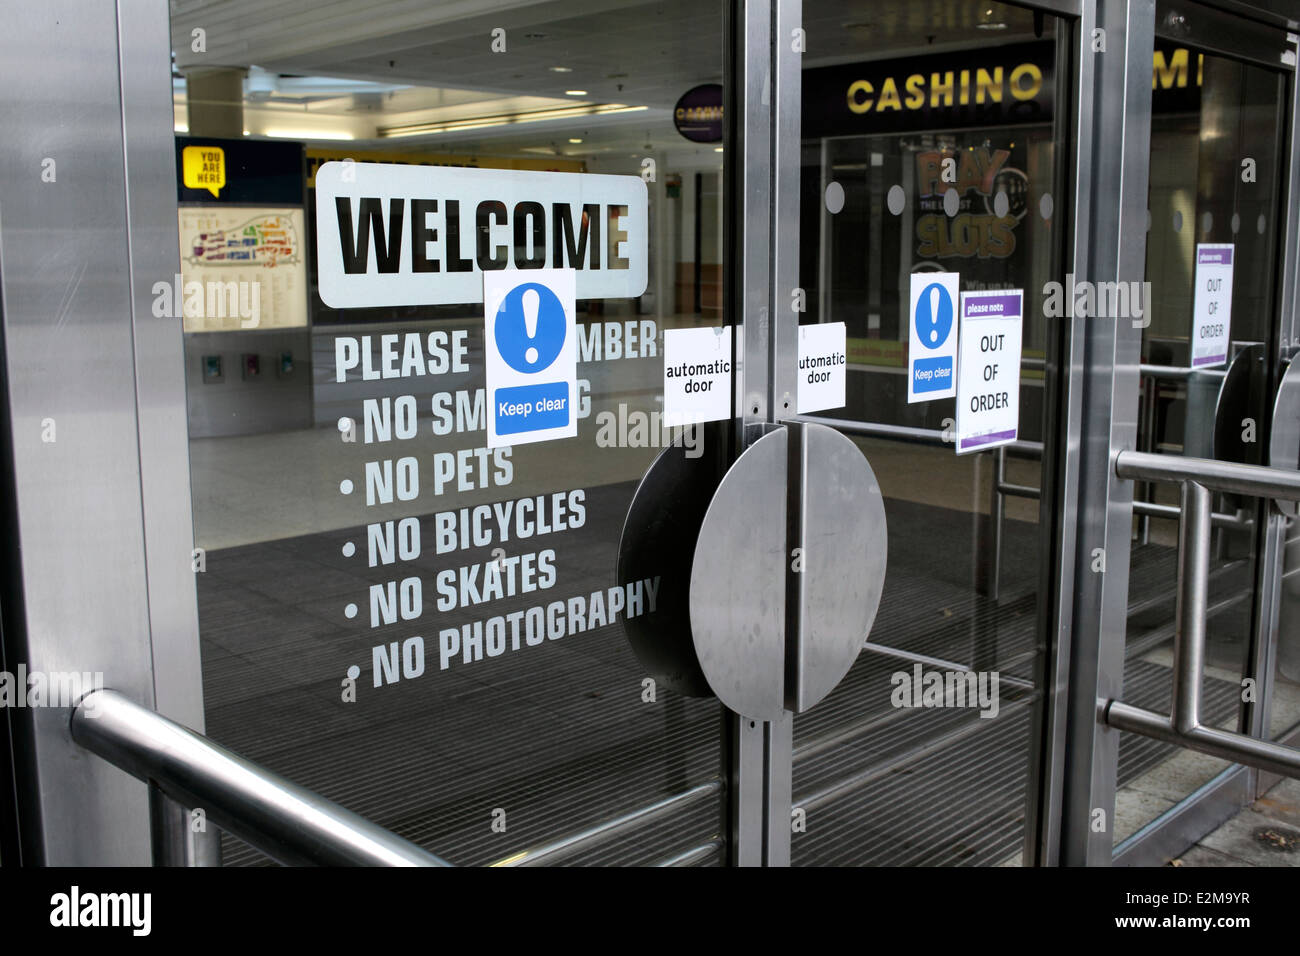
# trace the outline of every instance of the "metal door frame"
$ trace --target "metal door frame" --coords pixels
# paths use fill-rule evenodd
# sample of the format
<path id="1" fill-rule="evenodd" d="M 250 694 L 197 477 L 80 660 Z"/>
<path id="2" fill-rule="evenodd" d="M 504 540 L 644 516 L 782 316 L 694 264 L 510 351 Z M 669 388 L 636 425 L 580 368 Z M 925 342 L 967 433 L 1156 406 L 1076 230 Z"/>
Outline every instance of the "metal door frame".
<path id="1" fill-rule="evenodd" d="M 740 158 L 725 165 L 725 197 L 737 210 L 726 218 L 726 247 L 732 255 L 726 273 L 728 307 L 736 331 L 735 394 L 738 453 L 763 434 L 764 429 L 792 412 L 795 402 L 796 332 L 779 321 L 781 302 L 791 300 L 780 291 L 797 286 L 800 60 L 791 43 L 783 41 L 801 24 L 801 0 L 727 0 L 725 25 L 727 94 L 725 155 Z M 728 864 L 739 866 L 786 866 L 790 859 L 792 716 L 787 712 L 777 721 L 757 721 L 726 711 L 723 748 L 728 787 Z"/>
<path id="2" fill-rule="evenodd" d="M 3 113 L 14 147 L 0 155 L 0 317 L 4 387 L 4 518 L 9 534 L 4 567 L 3 669 L 101 671 L 106 685 L 199 731 L 203 726 L 182 343 L 175 319 L 153 315 L 153 283 L 179 273 L 174 175 L 169 20 L 167 0 L 127 0 L 94 4 L 57 0 L 14 19 L 1 37 L 0 74 L 8 91 Z M 149 788 L 76 747 L 69 734 L 70 706 L 6 710 L 5 760 L 12 772 L 14 811 L 2 842 L 6 865 L 139 865 L 151 862 Z M 76 48 L 76 69 L 50 70 Z M 54 440 L 41 440 L 45 422 L 52 422 Z M 53 181 L 40 176 L 52 159 Z"/>
<path id="3" fill-rule="evenodd" d="M 744 362 L 738 361 L 737 393 L 746 440 L 795 412 L 798 313 L 789 307 L 798 281 L 801 61 L 788 42 L 801 20 L 801 0 L 736 1 L 732 7 L 741 31 L 734 74 L 736 93 L 743 103 L 744 170 L 736 170 L 732 195 L 741 197 L 739 214 L 728 219 L 740 233 L 730 280 L 744 311 L 736 326 L 756 324 L 762 341 L 744 338 Z M 1051 434 L 1045 454 L 1054 461 L 1042 500 L 1042 520 L 1054 527 L 1051 561 L 1044 573 L 1040 618 L 1041 632 L 1053 634 L 1044 660 L 1044 698 L 1035 718 L 1024 857 L 1031 864 L 1054 864 L 1060 840 L 1063 765 L 1065 761 L 1068 680 L 1076 570 L 1076 525 L 1083 512 L 1079 505 L 1085 330 L 1080 318 L 1057 340 L 1067 351 L 1058 355 L 1059 433 Z M 1072 142 L 1094 144 L 1059 163 L 1070 202 L 1058 204 L 1059 214 L 1068 217 L 1072 268 L 1076 275 L 1089 275 L 1092 218 L 1098 204 L 1120 205 L 1114 181 L 1092 175 L 1103 145 L 1123 142 L 1093 135 L 1099 79 L 1089 48 L 1096 15 L 1093 5 L 1082 0 L 1041 0 L 1015 3 L 1074 21 L 1068 49 L 1058 49 L 1058 65 L 1067 53 L 1068 75 L 1057 69 L 1058 122 L 1069 123 Z M 730 714 L 731 771 L 731 862 L 740 865 L 788 865 L 790 860 L 793 717 L 787 712 L 781 721 L 755 723 Z M 769 112 L 761 100 L 768 68 L 774 78 Z"/>
<path id="4" fill-rule="evenodd" d="M 175 181 L 169 9 L 165 0 L 117 0 L 88 8 L 75 0 L 57 0 L 0 40 L 9 46 L 0 71 L 13 95 L 6 128 L 30 147 L 0 168 L 0 200 L 19 190 L 39 196 L 43 156 L 57 159 L 57 187 L 78 200 L 55 206 L 6 202 L 0 245 L 14 285 L 0 287 L 5 456 L 4 521 L 24 547 L 4 573 L 11 600 L 4 606 L 0 665 L 52 669 L 52 661 L 104 670 L 106 686 L 201 733 L 204 725 L 197 608 L 183 343 L 175 318 L 153 315 L 153 282 L 179 274 L 176 193 L 157 186 Z M 767 204 L 773 199 L 797 222 L 799 64 L 791 46 L 772 39 L 799 26 L 799 2 L 724 0 L 728 116 L 725 150 L 738 159 L 723 168 L 741 215 L 728 219 L 729 301 L 737 331 L 737 453 L 780 410 L 794 411 L 794 362 L 778 363 L 774 340 L 793 357 L 795 330 L 774 330 L 769 318 L 775 289 L 792 286 L 796 260 L 771 252 L 776 220 Z M 144 865 L 165 841 L 151 831 L 150 803 L 159 800 L 142 783 L 84 753 L 70 739 L 68 709 L 4 712 L 3 780 L 16 790 L 11 826 L 0 837 L 5 863 L 72 865 Z M 737 864 L 788 863 L 790 720 L 761 724 L 724 712 L 723 745 L 729 856 Z M 59 413 L 66 376 L 47 374 L 40 363 L 60 353 L 73 373 L 110 368 L 79 409 L 113 411 L 112 428 L 97 424 L 93 414 L 58 418 L 61 473 L 97 476 L 58 500 L 48 490 L 59 484 L 39 437 L 42 418 Z M 79 67 L 51 87 L 34 64 L 60 62 L 68 41 L 76 41 Z M 85 561 L 86 536 L 76 526 L 88 514 L 106 515 L 101 538 L 93 541 L 104 561 Z M 82 292 L 83 274 L 48 276 L 40 262 L 89 260 L 94 283 Z M 104 467 L 108 446 L 130 449 L 120 473 Z M 49 142 L 52 114 L 70 138 Z M 127 237 L 124 246 L 95 245 L 102 235 Z M 775 180 L 773 168 L 794 169 L 796 178 Z M 63 589 L 81 591 L 85 600 L 64 601 Z M 101 337 L 68 335 L 94 327 L 97 320 Z M 98 229 L 83 230 L 80 216 L 90 216 Z M 85 130 L 98 130 L 87 154 Z M 35 81 L 41 95 L 21 95 Z"/>
<path id="5" fill-rule="evenodd" d="M 1199 37 L 1220 55 L 1272 69 L 1290 86 L 1281 103 L 1286 113 L 1280 156 L 1277 233 L 1276 320 L 1269 332 L 1272 350 L 1279 355 L 1295 351 L 1278 345 L 1277 338 L 1293 325 L 1295 315 L 1294 284 L 1297 267 L 1297 227 L 1300 222 L 1300 194 L 1293 185 L 1300 169 L 1295 132 L 1297 83 L 1294 66 L 1269 62 L 1248 42 L 1238 41 L 1238 29 L 1252 27 L 1252 22 L 1235 16 L 1243 10 L 1215 3 L 1201 13 L 1216 23 L 1213 37 Z M 1233 764 L 1113 848 L 1114 865 L 1160 865 L 1204 836 L 1281 778 L 1242 764 Z M 1261 531 L 1256 542 L 1253 591 L 1257 599 L 1243 677 L 1254 677 L 1259 700 L 1241 705 L 1238 729 L 1254 736 L 1265 735 L 1271 697 L 1281 595 L 1282 551 L 1285 520 L 1268 502 L 1256 502 L 1255 521 Z M 1267 435 L 1270 421 L 1260 430 Z M 1269 383 L 1270 394 L 1277 384 Z"/>
<path id="6" fill-rule="evenodd" d="M 1226 772 L 1119 847 L 1112 846 L 1119 734 L 1097 720 L 1097 702 L 1122 696 L 1133 486 L 1115 476 L 1114 457 L 1136 446 L 1141 330 L 1125 322 L 1089 322 L 1076 316 L 1057 342 L 1057 431 L 1048 437 L 1040 523 L 1053 528 L 1051 561 L 1040 592 L 1040 634 L 1044 635 L 1043 702 L 1036 715 L 1023 861 L 1031 865 L 1105 865 L 1134 862 L 1135 842 L 1180 841 L 1210 817 L 1248 801 L 1267 778 L 1240 766 Z M 736 21 L 742 28 L 734 77 L 745 106 L 744 170 L 732 170 L 741 213 L 729 220 L 743 231 L 732 271 L 736 299 L 765 342 L 747 339 L 736 385 L 747 439 L 777 421 L 796 384 L 782 375 L 795 366 L 798 316 L 784 308 L 797 282 L 798 230 L 776 228 L 777 222 L 797 222 L 800 61 L 782 48 L 799 19 L 799 0 L 735 1 Z M 1145 268 L 1156 0 L 1011 0 L 1074 20 L 1070 47 L 1057 52 L 1072 55 L 1073 76 L 1057 82 L 1073 96 L 1058 98 L 1058 111 L 1068 106 L 1073 155 L 1067 176 L 1071 272 L 1094 282 L 1143 281 Z M 731 715 L 731 862 L 780 866 L 789 863 L 792 721 L 756 725 Z M 1295 127 L 1300 105 L 1293 74 L 1280 306 L 1281 328 L 1300 338 L 1300 146 Z M 1266 598 L 1251 661 L 1262 690 L 1260 704 L 1249 712 L 1250 730 L 1261 729 L 1267 710 L 1281 574 L 1279 526 L 1272 520 L 1259 555 L 1260 585 Z M 1207 0 L 1223 14 L 1279 20 L 1277 11 L 1227 0 Z M 769 61 L 774 77 L 771 113 L 764 112 L 761 97 Z M 1092 571 L 1098 554 L 1105 555 L 1104 572 Z M 1104 53 L 1093 49 L 1098 36 L 1104 37 Z M 763 335 L 770 315 L 776 329 Z"/>
<path id="7" fill-rule="evenodd" d="M 5 125 L 19 144 L 0 164 L 0 270 L 12 270 L 0 298 L 4 382 L 5 520 L 23 548 L 5 570 L 7 592 L 26 601 L 3 607 L 3 665 L 103 670 L 108 684 L 189 727 L 203 728 L 183 360 L 174 319 L 152 315 L 153 281 L 178 273 L 175 194 L 156 185 L 173 180 L 168 15 L 166 0 L 123 0 L 100 6 L 54 0 L 1 38 L 0 72 L 11 91 Z M 1092 809 L 1114 810 L 1118 733 L 1097 723 L 1096 700 L 1121 697 L 1132 491 L 1113 471 L 1118 450 L 1135 447 L 1140 330 L 1072 319 L 1057 375 L 1062 394 L 1054 493 L 1043 495 L 1045 513 L 1058 508 L 1051 591 L 1044 591 L 1045 695 L 1031 775 L 1025 861 L 1037 864 L 1110 863 L 1111 830 L 1092 831 Z M 802 0 L 725 0 L 727 201 L 728 299 L 736 330 L 737 451 L 795 409 L 798 316 L 788 307 L 798 280 L 801 57 L 791 40 L 801 23 Z M 1069 183 L 1073 269 L 1095 281 L 1141 281 L 1144 268 L 1155 0 L 1044 0 L 1027 6 L 1075 19 L 1071 130 L 1076 160 Z M 7 862 L 141 864 L 150 861 L 146 786 L 86 758 L 69 739 L 66 711 L 7 711 L 5 760 L 18 783 L 13 827 L 0 842 Z M 790 860 L 792 718 L 757 723 L 727 712 L 723 731 L 729 863 L 785 866 Z M 1300 149 L 1295 126 L 1299 103 L 1293 77 L 1281 306 L 1283 328 L 1300 335 Z M 55 39 L 78 43 L 78 69 L 57 82 L 31 64 L 61 62 Z M 135 448 L 135 468 L 104 469 L 105 448 Z M 1254 663 L 1266 686 L 1276 632 L 1257 642 Z M 70 384 L 81 375 L 99 396 L 69 407 Z M 68 248 L 92 270 L 42 270 L 42 264 L 70 261 Z M 1090 50 L 1095 29 L 1106 30 L 1105 61 Z M 51 115 L 63 117 L 69 139 L 51 140 Z M 41 422 L 56 419 L 58 442 L 41 442 Z M 1108 549 L 1105 574 L 1089 570 L 1097 547 Z M 57 182 L 41 183 L 42 161 L 56 159 Z M 87 541 L 85 515 L 100 517 L 100 535 Z M 105 233 L 127 237 L 123 246 L 94 244 Z M 1264 562 L 1276 598 L 1279 561 Z M 49 356 L 59 356 L 64 374 L 52 374 Z M 1251 794 L 1264 781 L 1245 771 Z"/>
<path id="8" fill-rule="evenodd" d="M 1084 409 L 1079 535 L 1076 568 L 1075 654 L 1064 683 L 1068 703 L 1063 766 L 1057 787 L 1061 819 L 1054 857 L 1062 865 L 1151 864 L 1185 848 L 1255 796 L 1258 772 L 1236 764 L 1115 847 L 1113 840 L 1119 732 L 1098 722 L 1098 701 L 1121 699 L 1125 649 L 1133 485 L 1116 477 L 1114 463 L 1120 451 L 1136 448 L 1141 332 L 1129 323 L 1093 323 L 1084 333 L 1088 402 Z M 1098 80 L 1098 141 L 1124 143 L 1123 153 L 1101 149 L 1097 154 L 1098 188 L 1118 192 L 1118 203 L 1099 202 L 1096 212 L 1094 280 L 1140 281 L 1145 278 L 1145 247 L 1151 120 L 1151 65 L 1157 29 L 1155 0 L 1098 0 L 1097 21 L 1107 32 L 1108 48 L 1123 50 L 1124 71 L 1107 70 Z M 1266 604 L 1259 619 L 1249 666 L 1260 680 L 1263 705 L 1247 710 L 1247 730 L 1263 727 L 1276 635 L 1276 607 L 1280 570 L 1276 519 L 1269 519 L 1257 553 L 1257 581 Z M 1292 105 L 1287 147 L 1291 167 L 1283 183 L 1285 254 L 1280 270 L 1279 327 L 1295 328 L 1297 224 L 1300 220 L 1300 156 L 1297 152 L 1294 71 L 1292 67 Z M 1105 556 L 1105 573 L 1089 574 L 1089 563 L 1098 548 Z M 1243 3 L 1214 3 L 1222 14 L 1243 14 Z M 1276 21 L 1279 15 L 1256 7 L 1261 19 Z"/>

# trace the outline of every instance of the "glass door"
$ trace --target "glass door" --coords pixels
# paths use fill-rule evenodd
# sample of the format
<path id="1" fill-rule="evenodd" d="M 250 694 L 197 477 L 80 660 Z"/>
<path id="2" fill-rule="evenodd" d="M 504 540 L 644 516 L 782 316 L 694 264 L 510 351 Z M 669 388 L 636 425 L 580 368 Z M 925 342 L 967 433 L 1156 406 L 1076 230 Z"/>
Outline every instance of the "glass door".
<path id="1" fill-rule="evenodd" d="M 723 5 L 715 3 L 612 3 L 580 14 L 557 2 L 468 15 L 431 5 L 414 14 L 383 3 L 327 11 L 308 3 L 241 2 L 173 7 L 181 283 L 232 283 L 240 295 L 220 316 L 201 303 L 183 315 L 206 733 L 217 741 L 459 864 L 720 862 L 725 860 L 724 725 L 717 701 L 648 677 L 628 633 L 661 613 L 660 568 L 616 581 L 620 539 L 639 480 L 667 448 L 689 460 L 728 452 L 729 402 L 720 433 L 668 427 L 663 412 L 665 331 L 729 326 L 736 307 L 724 294 Z M 572 400 L 569 436 L 514 444 L 488 378 L 484 294 L 495 272 L 521 283 L 532 269 L 566 269 L 576 276 Z M 532 343 L 550 305 L 525 293 L 501 312 Z M 265 863 L 255 851 L 227 839 L 226 864 Z M 520 368 L 551 360 L 521 351 Z"/>
<path id="2" fill-rule="evenodd" d="M 1062 503 L 1053 479 L 1062 450 L 1060 361 L 1070 342 L 1060 298 L 1070 256 L 1074 22 L 1051 13 L 1000 3 L 951 2 L 926 9 L 907 3 L 809 5 L 805 10 L 809 49 L 803 64 L 799 280 L 807 295 L 798 328 L 844 324 L 848 373 L 845 405 L 810 416 L 850 436 L 871 463 L 884 496 L 889 529 L 887 570 L 881 606 L 865 648 L 840 687 L 794 725 L 792 858 L 796 864 L 991 865 L 1020 862 L 1031 816 L 1053 608 Z M 1011 321 L 982 319 L 991 308 Z"/>
<path id="3" fill-rule="evenodd" d="M 1137 442 L 1142 451 L 1268 466 L 1270 441 L 1274 400 L 1292 348 L 1282 331 L 1281 288 L 1286 196 L 1287 142 L 1293 87 L 1294 50 L 1281 30 L 1231 18 L 1194 3 L 1157 3 L 1153 64 L 1149 203 Z M 1300 703 L 1289 665 L 1270 681 L 1271 645 L 1279 640 L 1263 593 L 1275 592 L 1285 520 L 1269 502 L 1222 493 L 1214 499 L 1214 536 L 1209 586 L 1202 718 L 1207 725 L 1258 734 L 1285 732 L 1300 720 Z M 1120 737 L 1114 841 L 1125 861 L 1166 862 L 1158 836 L 1162 823 L 1189 811 L 1219 818 L 1249 800 L 1246 767 L 1124 732 Z M 1136 486 L 1124 664 L 1124 699 L 1162 712 L 1169 707 L 1178 549 L 1178 488 L 1175 484 Z M 1271 695 L 1271 718 L 1262 712 Z"/>

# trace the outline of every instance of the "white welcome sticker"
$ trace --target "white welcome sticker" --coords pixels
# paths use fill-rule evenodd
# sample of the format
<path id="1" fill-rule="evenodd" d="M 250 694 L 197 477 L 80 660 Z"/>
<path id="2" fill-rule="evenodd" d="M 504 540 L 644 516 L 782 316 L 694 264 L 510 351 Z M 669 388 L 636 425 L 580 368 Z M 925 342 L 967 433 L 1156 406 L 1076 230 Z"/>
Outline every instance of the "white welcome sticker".
<path id="1" fill-rule="evenodd" d="M 647 286 L 648 192 L 640 176 L 564 173 L 388 164 L 328 162 L 319 168 L 315 176 L 319 293 L 332 309 L 481 302 L 484 276 L 503 270 L 573 269 L 576 273 L 576 298 L 629 298 L 641 295 Z"/>

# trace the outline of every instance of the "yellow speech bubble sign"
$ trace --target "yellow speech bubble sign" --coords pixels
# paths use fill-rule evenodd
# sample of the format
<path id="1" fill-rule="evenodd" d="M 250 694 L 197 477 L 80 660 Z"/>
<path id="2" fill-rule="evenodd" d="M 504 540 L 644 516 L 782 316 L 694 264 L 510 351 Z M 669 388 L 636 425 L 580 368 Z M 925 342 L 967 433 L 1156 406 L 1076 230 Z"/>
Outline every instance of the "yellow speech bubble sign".
<path id="1" fill-rule="evenodd" d="M 185 146 L 182 153 L 183 181 L 186 188 L 206 189 L 215 197 L 219 198 L 219 190 L 226 185 L 226 176 L 224 150 L 216 146 Z"/>

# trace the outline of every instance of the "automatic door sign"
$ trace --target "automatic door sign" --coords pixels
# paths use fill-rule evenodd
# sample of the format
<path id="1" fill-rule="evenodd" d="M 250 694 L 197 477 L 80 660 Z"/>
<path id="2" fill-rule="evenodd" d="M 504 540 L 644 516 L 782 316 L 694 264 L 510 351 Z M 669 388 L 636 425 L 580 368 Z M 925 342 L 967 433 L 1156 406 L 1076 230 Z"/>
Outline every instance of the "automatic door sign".
<path id="1" fill-rule="evenodd" d="M 956 392 L 957 314 L 960 275 L 956 273 L 913 273 L 910 277 L 908 388 L 908 404 L 955 396 Z"/>
<path id="2" fill-rule="evenodd" d="M 1234 244 L 1197 244 L 1196 251 L 1195 286 L 1194 294 L 1191 367 L 1196 368 L 1223 365 L 1228 359 L 1233 280 Z"/>
<path id="3" fill-rule="evenodd" d="M 797 413 L 802 414 L 814 411 L 844 407 L 846 402 L 846 325 L 842 322 L 799 326 L 798 342 L 798 366 Z"/>
<path id="4" fill-rule="evenodd" d="M 957 430 L 956 453 L 963 454 L 1008 444 L 1016 440 L 1018 432 L 1019 392 L 1023 310 L 1023 290 L 994 290 L 963 293 L 960 298 L 960 335 L 956 426 Z"/>
<path id="5" fill-rule="evenodd" d="M 669 330 L 664 331 L 664 353 L 663 410 L 664 422 L 671 427 L 731 418 L 731 386 L 732 336 L 730 327 L 704 327 Z"/>
<path id="6" fill-rule="evenodd" d="M 574 270 L 552 269 L 525 272 L 511 271 L 484 274 L 486 383 L 488 404 L 488 447 L 493 448 L 576 436 L 577 424 L 574 408 L 576 383 L 575 275 Z"/>
<path id="7" fill-rule="evenodd" d="M 507 270 L 577 269 L 576 298 L 634 298 L 644 293 L 647 282 L 648 193 L 640 176 L 564 173 L 327 161 L 315 174 L 319 292 L 327 306 L 341 308 L 468 303 L 479 302 L 484 286 L 480 276 Z"/>

